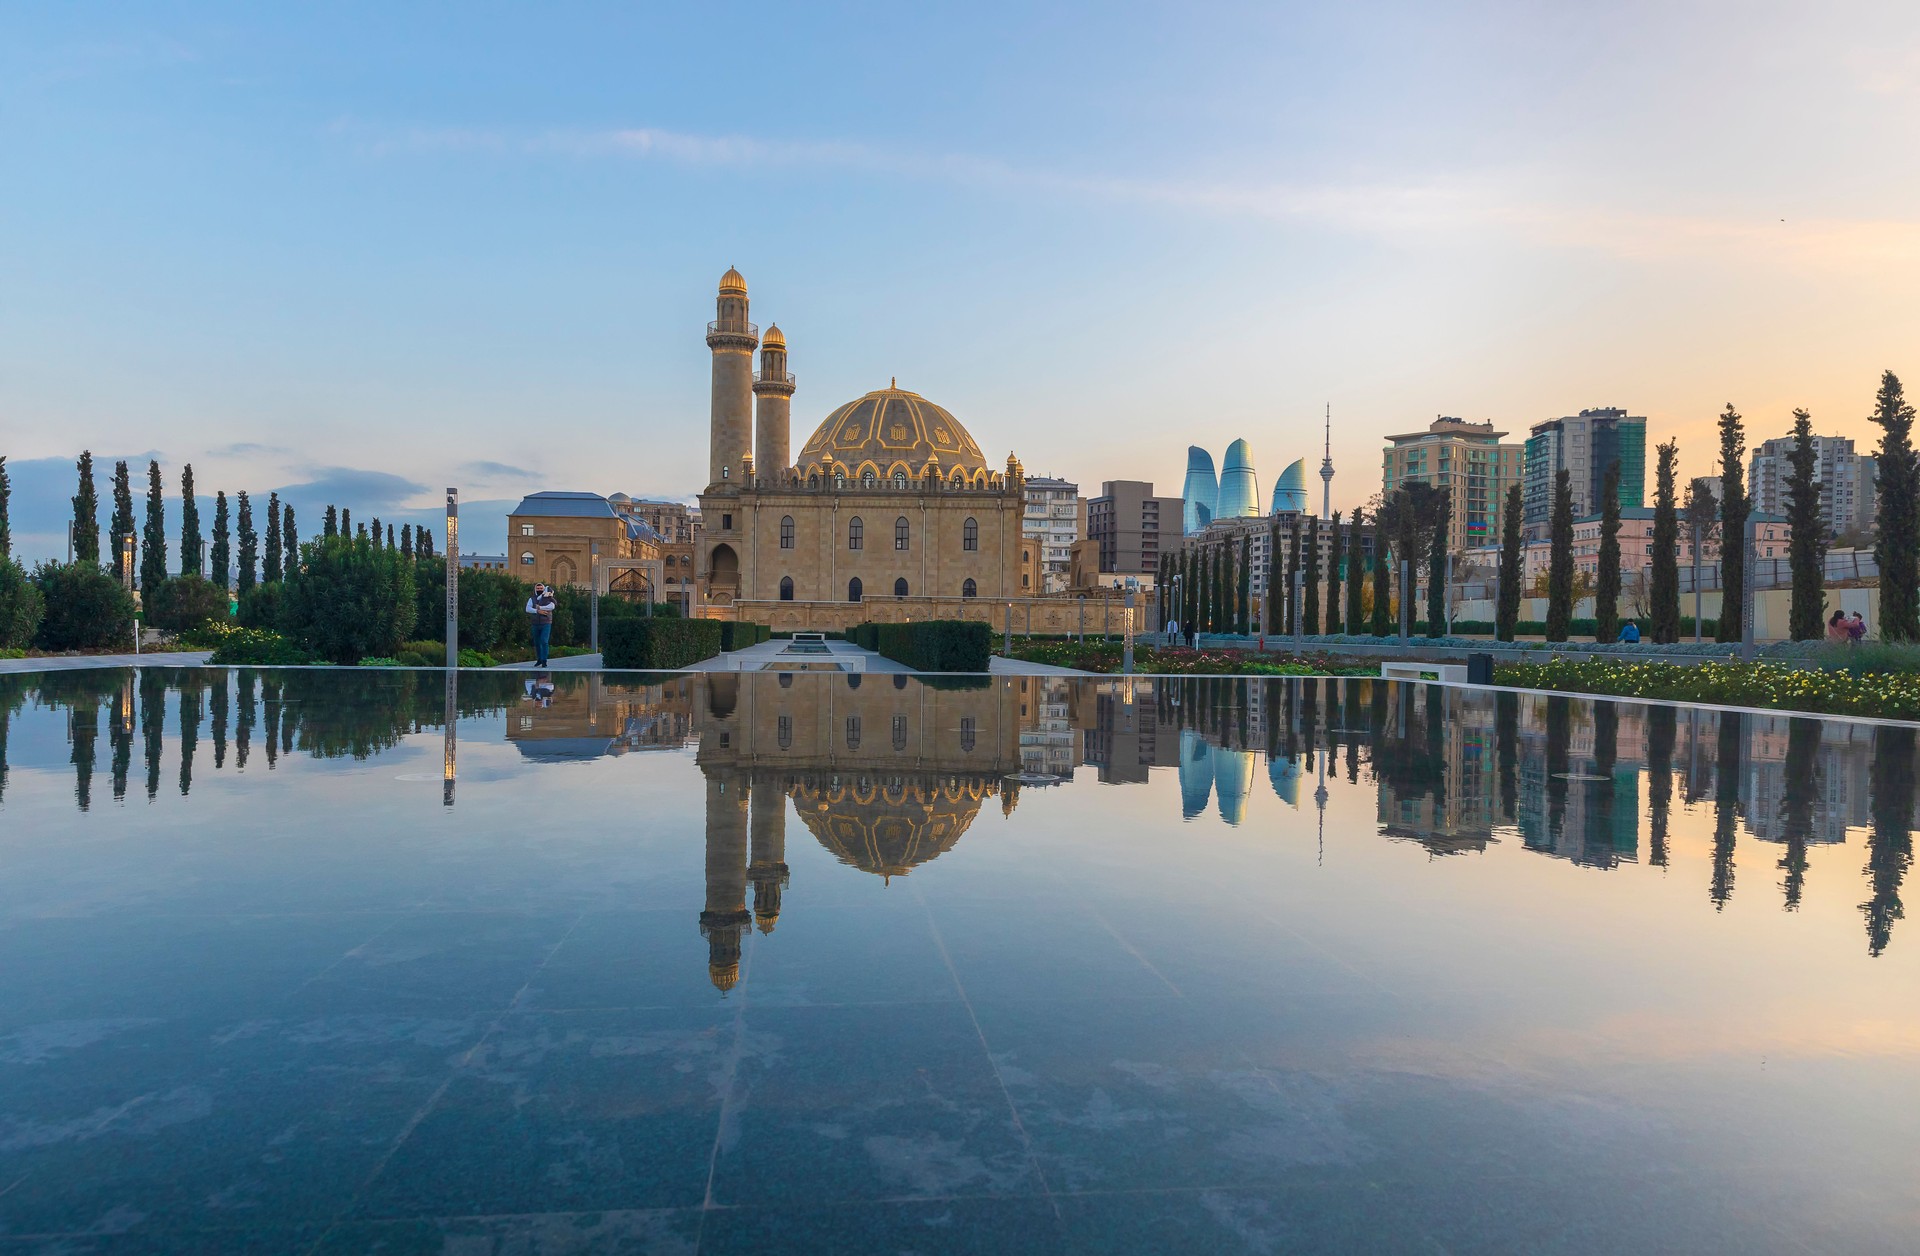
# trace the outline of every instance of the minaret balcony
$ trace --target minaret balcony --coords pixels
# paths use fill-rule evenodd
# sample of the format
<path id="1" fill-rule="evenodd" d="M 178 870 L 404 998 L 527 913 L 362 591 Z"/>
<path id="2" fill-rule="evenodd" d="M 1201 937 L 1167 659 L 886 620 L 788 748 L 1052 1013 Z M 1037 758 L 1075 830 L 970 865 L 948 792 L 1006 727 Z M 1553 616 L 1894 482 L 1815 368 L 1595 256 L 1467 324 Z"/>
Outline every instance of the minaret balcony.
<path id="1" fill-rule="evenodd" d="M 734 326 L 723 326 L 720 319 L 707 323 L 707 342 L 711 348 L 721 345 L 754 347 L 758 344 L 759 330 L 756 324 L 745 320 Z"/>
<path id="2" fill-rule="evenodd" d="M 790 372 L 766 371 L 754 371 L 753 380 L 756 384 L 763 383 L 783 384 L 790 388 L 795 387 L 797 383 L 796 376 Z"/>

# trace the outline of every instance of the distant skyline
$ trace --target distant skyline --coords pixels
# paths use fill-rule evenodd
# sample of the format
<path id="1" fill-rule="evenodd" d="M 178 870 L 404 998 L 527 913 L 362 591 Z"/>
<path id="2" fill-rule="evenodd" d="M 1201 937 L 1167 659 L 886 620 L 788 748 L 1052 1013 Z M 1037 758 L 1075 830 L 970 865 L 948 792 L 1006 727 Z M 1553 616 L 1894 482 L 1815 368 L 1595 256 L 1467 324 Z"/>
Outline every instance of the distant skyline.
<path id="1" fill-rule="evenodd" d="M 328 499 L 402 522 L 435 518 L 441 486 L 458 481 L 474 510 L 541 487 L 684 498 L 704 487 L 708 367 L 702 332 L 725 267 L 746 273 L 757 323 L 780 322 L 793 352 L 795 444 L 834 407 L 895 377 L 966 422 L 988 456 L 1082 484 L 1125 477 L 1179 492 L 1189 443 L 1216 450 L 1243 436 L 1268 476 L 1300 456 L 1317 468 L 1322 406 L 1333 405 L 1334 506 L 1347 510 L 1379 489 L 1382 437 L 1450 414 L 1508 429 L 1602 405 L 1648 415 L 1651 439 L 1680 438 L 1683 476 L 1713 471 L 1715 414 L 1730 400 L 1747 418 L 1750 446 L 1787 431 L 1793 406 L 1811 409 L 1818 432 L 1876 441 L 1866 417 L 1882 369 L 1920 389 L 1920 171 L 1920 13 L 1894 4 L 1072 5 L 879 8 L 575 6 L 506 12 L 185 4 L 132 10 L 11 5 L 0 24 L 0 446 L 15 474 L 16 541 L 31 558 L 59 551 L 73 456 L 91 446 L 106 475 L 123 450 L 160 451 L 171 491 L 189 460 L 205 493 L 295 486 L 300 513 Z M 466 538 L 475 550 L 504 544 L 504 517 Z M 50 521 L 40 480 L 63 463 Z"/>

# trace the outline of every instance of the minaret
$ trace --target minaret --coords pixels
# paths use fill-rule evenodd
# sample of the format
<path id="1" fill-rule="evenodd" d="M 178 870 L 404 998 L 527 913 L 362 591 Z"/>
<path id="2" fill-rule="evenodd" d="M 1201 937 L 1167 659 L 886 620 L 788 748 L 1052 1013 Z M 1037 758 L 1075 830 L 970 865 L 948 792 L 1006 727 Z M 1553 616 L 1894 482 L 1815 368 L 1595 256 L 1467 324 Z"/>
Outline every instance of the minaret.
<path id="1" fill-rule="evenodd" d="M 771 484 L 777 484 L 782 473 L 790 464 L 790 406 L 795 387 L 794 377 L 787 371 L 787 348 L 783 333 L 776 325 L 769 325 L 761 349 L 761 368 L 752 385 L 755 407 L 755 475 Z"/>
<path id="2" fill-rule="evenodd" d="M 747 283 L 738 271 L 730 267 L 720 281 L 715 321 L 709 324 L 706 339 L 713 357 L 710 423 L 710 485 L 738 485 L 744 488 L 742 460 L 753 451 L 753 351 L 757 343 L 757 329 L 748 319 Z"/>
<path id="3" fill-rule="evenodd" d="M 1334 476 L 1334 470 L 1330 449 L 1330 402 L 1326 409 L 1325 432 L 1325 450 L 1319 474 L 1323 481 L 1323 509 L 1321 518 L 1328 521 L 1331 517 L 1330 498 L 1331 482 Z"/>
<path id="4" fill-rule="evenodd" d="M 750 794 L 750 819 L 751 857 L 747 875 L 753 886 L 753 910 L 761 933 L 772 933 L 779 915 L 782 889 L 788 882 L 789 871 L 784 855 L 784 846 L 787 794 L 773 778 L 753 779 Z"/>
<path id="5" fill-rule="evenodd" d="M 706 830 L 706 903 L 699 919 L 701 934 L 709 941 L 709 976 L 716 988 L 725 993 L 738 982 L 742 937 L 752 920 L 745 903 L 747 854 L 748 802 L 744 776 L 715 772 L 707 778 Z"/>

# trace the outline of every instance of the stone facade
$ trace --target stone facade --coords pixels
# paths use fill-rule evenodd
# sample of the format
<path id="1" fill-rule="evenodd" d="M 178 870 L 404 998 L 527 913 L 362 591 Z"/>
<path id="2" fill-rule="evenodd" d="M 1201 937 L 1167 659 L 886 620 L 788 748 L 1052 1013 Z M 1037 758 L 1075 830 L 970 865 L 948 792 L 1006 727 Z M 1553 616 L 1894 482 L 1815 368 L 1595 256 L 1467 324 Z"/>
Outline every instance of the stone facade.
<path id="1" fill-rule="evenodd" d="M 629 561 L 658 561 L 661 556 L 660 537 L 642 522 L 617 513 L 607 498 L 584 492 L 542 492 L 529 495 L 508 515 L 509 570 L 523 581 L 587 587 L 591 580 L 593 542 L 600 542 L 600 554 L 607 564 Z"/>
<path id="2" fill-rule="evenodd" d="M 971 434 L 948 411 L 894 384 L 841 406 L 826 417 L 791 464 L 757 465 L 757 458 L 784 458 L 794 377 L 787 371 L 786 337 L 770 326 L 758 375 L 748 369 L 759 333 L 749 320 L 745 281 L 731 269 L 723 279 L 707 340 L 715 358 L 710 428 L 710 482 L 699 498 L 702 527 L 694 555 L 700 614 L 788 627 L 837 628 L 948 602 L 996 604 L 1041 593 L 1040 545 L 1022 536 L 1025 472 L 1010 454 L 1003 473 L 989 468 Z M 983 605 L 964 617 L 988 617 Z"/>

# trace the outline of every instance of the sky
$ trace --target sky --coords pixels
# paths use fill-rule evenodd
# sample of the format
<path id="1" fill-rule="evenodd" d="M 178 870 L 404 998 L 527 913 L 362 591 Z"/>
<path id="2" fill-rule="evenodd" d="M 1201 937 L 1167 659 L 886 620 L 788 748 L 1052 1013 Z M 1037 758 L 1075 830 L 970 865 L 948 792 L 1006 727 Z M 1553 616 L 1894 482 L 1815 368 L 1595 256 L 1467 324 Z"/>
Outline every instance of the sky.
<path id="1" fill-rule="evenodd" d="M 1263 492 L 1295 456 L 1317 466 L 1324 408 L 1332 406 L 1336 508 L 1378 491 L 1382 438 L 1452 414 L 1510 430 L 1586 407 L 1622 405 L 1680 443 L 1684 475 L 1714 470 L 1714 418 L 1729 401 L 1748 417 L 1749 443 L 1784 433 L 1801 405 L 1821 432 L 1873 439 L 1867 415 L 1882 370 L 1920 375 L 1920 12 L 1912 3 L 1667 3 L 1654 4 L 282 5 L 10 5 L 0 8 L 0 445 L 15 481 L 15 547 L 30 559 L 62 553 L 75 454 L 193 464 L 201 492 L 287 490 L 307 522 L 330 500 L 401 522 L 433 519 L 442 486 L 458 484 L 468 504 L 465 548 L 499 549 L 507 504 L 542 487 L 687 498 L 704 487 L 709 374 L 704 333 L 721 271 L 744 271 L 758 324 L 780 323 L 797 377 L 793 447 L 833 408 L 894 378 L 955 412 L 996 464 L 1015 451 L 1031 473 L 1180 487 L 1187 446 L 1251 442 Z"/>

